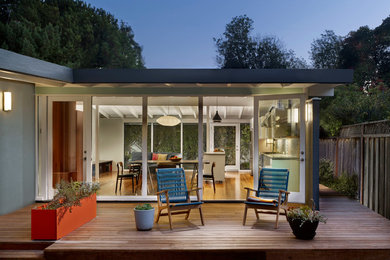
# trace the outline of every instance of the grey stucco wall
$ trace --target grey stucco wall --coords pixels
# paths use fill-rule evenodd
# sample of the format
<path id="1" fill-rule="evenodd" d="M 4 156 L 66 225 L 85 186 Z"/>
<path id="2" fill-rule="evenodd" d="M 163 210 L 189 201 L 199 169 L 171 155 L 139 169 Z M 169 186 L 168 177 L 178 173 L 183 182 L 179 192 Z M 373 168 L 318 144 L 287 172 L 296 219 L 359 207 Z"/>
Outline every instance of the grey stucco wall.
<path id="1" fill-rule="evenodd" d="M 3 80 L 0 79 L 0 91 L 12 91 L 12 111 L 8 112 L 0 111 L 0 215 L 8 213 L 35 202 L 35 133 L 34 135 L 35 108 L 34 85 L 25 83 Z"/>

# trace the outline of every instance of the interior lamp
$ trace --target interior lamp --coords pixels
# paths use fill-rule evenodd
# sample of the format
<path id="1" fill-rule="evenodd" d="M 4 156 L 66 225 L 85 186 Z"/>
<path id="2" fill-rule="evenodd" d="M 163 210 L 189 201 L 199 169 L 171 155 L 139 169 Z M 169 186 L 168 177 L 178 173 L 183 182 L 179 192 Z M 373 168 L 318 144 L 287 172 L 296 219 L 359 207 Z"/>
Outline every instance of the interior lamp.
<path id="1" fill-rule="evenodd" d="M 175 126 L 179 124 L 180 124 L 181 121 L 177 117 L 169 115 L 169 105 L 168 107 L 168 115 L 165 115 L 160 117 L 155 121 L 159 124 L 163 126 Z"/>
<path id="2" fill-rule="evenodd" d="M 155 121 L 161 125 L 166 126 L 175 126 L 179 124 L 181 122 L 177 117 L 173 116 L 165 115 L 166 116 L 161 116 Z"/>
<path id="3" fill-rule="evenodd" d="M 3 111 L 7 112 L 12 110 L 12 93 L 7 91 L 3 92 L 3 97 L 2 101 L 3 105 Z"/>
<path id="4" fill-rule="evenodd" d="M 217 100 L 217 108 L 216 113 L 212 119 L 214 123 L 220 123 L 222 120 L 223 119 L 219 116 L 218 111 L 218 97 L 216 98 Z"/>

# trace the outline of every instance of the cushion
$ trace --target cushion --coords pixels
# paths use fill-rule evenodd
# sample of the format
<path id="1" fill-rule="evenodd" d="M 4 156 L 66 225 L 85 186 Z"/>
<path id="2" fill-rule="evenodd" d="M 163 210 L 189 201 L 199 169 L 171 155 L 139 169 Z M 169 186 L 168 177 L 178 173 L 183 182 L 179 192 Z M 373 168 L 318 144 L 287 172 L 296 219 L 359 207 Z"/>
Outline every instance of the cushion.
<path id="1" fill-rule="evenodd" d="M 158 156 L 158 160 L 160 161 L 164 161 L 167 160 L 167 154 L 160 154 L 159 152 Z"/>
<path id="2" fill-rule="evenodd" d="M 132 159 L 130 160 L 135 161 L 142 160 L 142 152 L 133 152 L 132 155 Z"/>
<path id="3" fill-rule="evenodd" d="M 273 203 L 275 205 L 277 204 L 277 200 L 273 199 L 269 199 L 253 196 L 249 196 L 247 199 L 247 201 L 254 202 L 270 203 Z"/>
<path id="4" fill-rule="evenodd" d="M 152 160 L 158 160 L 158 154 L 157 153 L 153 153 L 152 158 Z"/>

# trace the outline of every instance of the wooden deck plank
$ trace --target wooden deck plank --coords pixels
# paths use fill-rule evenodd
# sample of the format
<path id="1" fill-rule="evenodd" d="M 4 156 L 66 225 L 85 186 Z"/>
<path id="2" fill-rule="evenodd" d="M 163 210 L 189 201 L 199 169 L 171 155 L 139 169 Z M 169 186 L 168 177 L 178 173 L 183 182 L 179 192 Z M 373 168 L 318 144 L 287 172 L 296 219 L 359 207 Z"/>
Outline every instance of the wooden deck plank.
<path id="1" fill-rule="evenodd" d="M 244 205 L 240 203 L 207 203 L 203 205 L 203 212 L 205 220 L 205 226 L 201 226 L 198 212 L 195 210 L 191 213 L 189 221 L 185 221 L 183 216 L 174 216 L 174 231 L 169 230 L 168 217 L 162 217 L 159 224 L 151 231 L 145 232 L 136 231 L 133 210 L 135 203 L 99 203 L 97 215 L 95 219 L 44 249 L 46 259 L 74 259 L 75 255 L 79 259 L 112 259 L 121 258 L 146 260 L 167 258 L 172 259 L 206 259 L 236 259 L 240 258 L 257 259 L 327 259 L 337 257 L 341 259 L 390 259 L 390 221 L 356 202 L 344 197 L 321 197 L 321 212 L 328 217 L 328 224 L 320 224 L 315 239 L 311 241 L 303 241 L 295 239 L 284 216 L 280 218 L 280 227 L 276 231 L 273 227 L 276 216 L 262 214 L 259 222 L 252 211 L 248 212 L 247 226 L 242 226 L 242 221 Z M 0 217 L 0 246 L 8 243 L 37 244 L 47 245 L 53 241 L 30 241 L 30 206 L 16 212 Z"/>

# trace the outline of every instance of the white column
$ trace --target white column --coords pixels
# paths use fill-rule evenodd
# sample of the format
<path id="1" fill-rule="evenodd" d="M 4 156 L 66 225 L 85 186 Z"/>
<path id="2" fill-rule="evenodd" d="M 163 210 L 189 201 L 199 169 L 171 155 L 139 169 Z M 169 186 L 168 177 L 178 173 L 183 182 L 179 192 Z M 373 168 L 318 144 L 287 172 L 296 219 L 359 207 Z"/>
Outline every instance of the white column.
<path id="1" fill-rule="evenodd" d="M 147 196 L 147 176 L 148 172 L 147 157 L 147 138 L 148 134 L 147 115 L 147 109 L 148 101 L 147 97 L 143 97 L 142 100 L 142 196 Z"/>
<path id="2" fill-rule="evenodd" d="M 180 130 L 181 128 L 180 133 L 180 151 L 182 159 L 183 157 L 183 123 L 181 120 L 180 127 L 181 127 Z"/>
<path id="3" fill-rule="evenodd" d="M 95 114 L 94 113 L 95 121 L 95 130 L 94 128 L 95 134 L 95 145 L 94 143 L 95 149 L 95 181 L 98 182 L 100 177 L 99 168 L 99 146 L 99 125 L 100 121 L 99 110 L 99 105 L 96 105 Z M 113 167 L 114 168 L 115 168 L 114 164 Z"/>
<path id="4" fill-rule="evenodd" d="M 206 124 L 206 152 L 210 152 L 210 123 L 209 108 L 211 107 L 207 106 L 206 109 L 206 115 L 207 119 Z"/>

